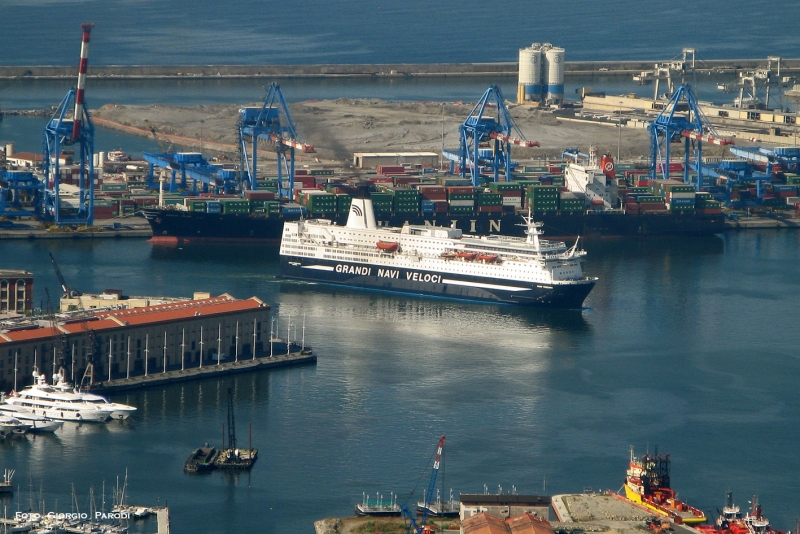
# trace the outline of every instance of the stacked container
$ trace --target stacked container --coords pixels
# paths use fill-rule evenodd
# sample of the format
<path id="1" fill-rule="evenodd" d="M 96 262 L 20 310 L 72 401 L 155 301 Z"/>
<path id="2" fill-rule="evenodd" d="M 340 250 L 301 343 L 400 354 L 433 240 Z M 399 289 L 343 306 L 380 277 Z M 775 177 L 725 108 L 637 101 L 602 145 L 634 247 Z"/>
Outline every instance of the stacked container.
<path id="1" fill-rule="evenodd" d="M 393 205 L 393 195 L 390 193 L 371 193 L 370 197 L 372 200 L 373 208 L 375 215 L 386 215 L 391 213 Z"/>
<path id="2" fill-rule="evenodd" d="M 502 194 L 498 192 L 479 192 L 477 196 L 478 213 L 486 213 L 503 212 L 503 204 L 504 198 Z"/>
<path id="3" fill-rule="evenodd" d="M 301 205 L 305 207 L 311 215 L 323 215 L 332 214 L 337 211 L 337 199 L 336 195 L 319 190 L 305 190 L 301 200 Z"/>
<path id="4" fill-rule="evenodd" d="M 387 188 L 386 192 L 392 194 L 393 200 L 393 211 L 398 214 L 418 213 L 420 204 L 420 195 L 418 190 L 414 189 L 392 188 Z"/>
<path id="5" fill-rule="evenodd" d="M 522 186 L 516 182 L 493 182 L 489 184 L 489 189 L 493 192 L 501 195 L 502 199 L 502 205 L 517 208 L 522 207 Z"/>
<path id="6" fill-rule="evenodd" d="M 462 214 L 474 212 L 475 206 L 475 189 L 470 186 L 451 186 L 446 188 L 447 190 L 447 200 L 449 207 L 449 212 L 452 214 Z"/>
<path id="7" fill-rule="evenodd" d="M 581 213 L 584 209 L 585 199 L 577 196 L 574 192 L 559 192 L 559 210 L 563 213 Z"/>
<path id="8" fill-rule="evenodd" d="M 527 207 L 536 212 L 557 212 L 559 199 L 557 187 L 546 185 L 532 185 L 528 187 L 526 194 Z"/>

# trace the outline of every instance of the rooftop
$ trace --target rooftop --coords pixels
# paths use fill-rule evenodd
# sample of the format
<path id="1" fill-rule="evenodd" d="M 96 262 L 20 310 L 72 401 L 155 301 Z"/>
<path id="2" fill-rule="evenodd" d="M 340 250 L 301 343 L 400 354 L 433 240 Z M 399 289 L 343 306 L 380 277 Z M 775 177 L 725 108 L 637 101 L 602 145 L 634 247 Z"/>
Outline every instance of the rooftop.
<path id="1" fill-rule="evenodd" d="M 83 331 L 100 331 L 131 326 L 138 326 L 176 321 L 194 317 L 223 315 L 229 313 L 262 308 L 270 306 L 256 297 L 240 300 L 226 294 L 217 297 L 164 304 L 154 306 L 97 312 L 86 315 L 76 314 L 65 319 L 61 317 L 56 326 L 45 326 L 40 322 L 30 321 L 0 330 L 0 344 L 49 338 L 64 334 L 77 334 Z"/>

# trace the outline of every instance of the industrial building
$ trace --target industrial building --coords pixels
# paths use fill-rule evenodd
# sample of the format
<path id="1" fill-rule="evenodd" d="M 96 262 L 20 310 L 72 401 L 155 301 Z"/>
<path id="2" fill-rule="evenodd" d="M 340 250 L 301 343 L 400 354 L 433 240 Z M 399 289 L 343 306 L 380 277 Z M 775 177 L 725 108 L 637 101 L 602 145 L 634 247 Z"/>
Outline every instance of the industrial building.
<path id="1" fill-rule="evenodd" d="M 34 276 L 31 272 L 20 270 L 0 270 L 0 315 L 11 314 L 23 314 L 30 313 L 33 308 L 33 282 Z"/>
<path id="2" fill-rule="evenodd" d="M 517 97 L 517 104 L 544 105 L 560 105 L 564 99 L 564 60 L 565 50 L 559 47 L 555 47 L 549 43 L 534 43 L 529 47 L 519 49 L 519 77 Z"/>
<path id="3" fill-rule="evenodd" d="M 478 514 L 486 513 L 492 516 L 504 519 L 525 514 L 532 514 L 541 518 L 550 520 L 550 512 L 551 498 L 547 496 L 492 494 L 461 494 L 459 498 L 460 502 L 460 511 L 459 516 L 462 521 Z"/>
<path id="4" fill-rule="evenodd" d="M 353 164 L 355 168 L 363 169 L 375 168 L 381 165 L 408 165 L 437 166 L 439 163 L 439 154 L 431 152 L 399 152 L 395 153 L 354 153 Z"/>
<path id="5" fill-rule="evenodd" d="M 72 381 L 92 383 L 110 376 L 116 378 L 139 374 L 202 366 L 252 357 L 262 353 L 270 332 L 269 317 L 270 307 L 258 298 L 240 299 L 224 294 L 217 297 L 169 303 L 146 307 L 78 313 L 70 317 L 47 321 L 8 322 L 0 328 L 0 389 L 7 391 L 16 384 L 17 389 L 31 382 L 31 374 L 35 367 L 50 378 L 62 366 Z"/>

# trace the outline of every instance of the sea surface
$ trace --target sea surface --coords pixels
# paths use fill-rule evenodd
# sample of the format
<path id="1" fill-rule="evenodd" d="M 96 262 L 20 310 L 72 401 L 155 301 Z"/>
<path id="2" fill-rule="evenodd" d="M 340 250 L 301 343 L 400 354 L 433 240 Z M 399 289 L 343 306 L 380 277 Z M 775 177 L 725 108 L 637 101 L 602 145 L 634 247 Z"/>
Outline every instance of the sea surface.
<path id="1" fill-rule="evenodd" d="M 582 311 L 551 311 L 407 297 L 280 281 L 276 247 L 219 245 L 161 248 L 141 239 L 87 242 L 2 241 L 0 251 L 4 268 L 29 269 L 36 274 L 35 302 L 46 308 L 45 287 L 55 296 L 60 290 L 46 253 L 53 252 L 67 281 L 86 293 L 116 287 L 130 294 L 187 296 L 198 290 L 262 298 L 273 307 L 276 331 L 312 345 L 320 360 L 314 365 L 171 386 L 115 397 L 140 408 L 129 424 L 67 425 L 56 434 L 0 444 L 0 467 L 16 469 L 22 489 L 17 501 L 2 501 L 10 512 L 43 496 L 47 508 L 69 511 L 73 488 L 81 510 L 87 509 L 91 487 L 98 507 L 104 480 L 106 493 L 127 470 L 130 502 L 149 505 L 169 503 L 175 533 L 262 532 L 311 532 L 314 519 L 349 515 L 365 493 L 413 505 L 428 484 L 430 459 L 440 435 L 446 435 L 441 493 L 478 492 L 558 493 L 621 488 L 631 444 L 637 452 L 672 453 L 672 485 L 684 500 L 706 511 L 720 508 L 728 490 L 744 508 L 755 494 L 776 528 L 791 529 L 798 514 L 800 414 L 797 296 L 800 292 L 800 232 L 767 230 L 730 233 L 717 238 L 616 240 L 587 243 L 587 273 L 601 278 Z M 182 473 L 182 463 L 192 449 L 204 443 L 220 444 L 228 388 L 233 388 L 239 443 L 247 443 L 251 422 L 253 444 L 261 452 L 251 473 L 192 476 Z"/>
<path id="2" fill-rule="evenodd" d="M 518 49 L 533 42 L 549 42 L 567 49 L 567 60 L 664 60 L 676 56 L 683 47 L 695 47 L 699 59 L 765 58 L 770 55 L 797 57 L 800 35 L 795 30 L 800 19 L 797 1 L 751 0 L 682 0 L 658 3 L 629 0 L 610 0 L 600 3 L 587 0 L 577 0 L 566 3 L 511 0 L 492 2 L 352 0 L 310 1 L 286 5 L 247 0 L 185 2 L 180 0 L 2 0 L 0 65 L 77 65 L 82 22 L 95 23 L 91 38 L 90 65 L 165 65 L 371 63 L 516 62 Z"/>

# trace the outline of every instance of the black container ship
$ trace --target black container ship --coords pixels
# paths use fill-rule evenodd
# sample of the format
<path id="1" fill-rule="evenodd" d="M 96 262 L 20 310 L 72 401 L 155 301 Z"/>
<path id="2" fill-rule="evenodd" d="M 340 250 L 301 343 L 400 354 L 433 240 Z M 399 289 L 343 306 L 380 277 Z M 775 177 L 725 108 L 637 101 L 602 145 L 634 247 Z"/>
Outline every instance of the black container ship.
<path id="1" fill-rule="evenodd" d="M 578 236 L 586 238 L 604 238 L 650 236 L 706 236 L 723 232 L 725 228 L 724 216 L 720 214 L 664 213 L 625 214 L 621 211 L 590 211 L 577 213 L 533 213 L 535 220 L 542 223 L 546 234 L 555 238 L 568 238 Z M 142 210 L 152 229 L 154 242 L 171 243 L 211 241 L 253 241 L 279 243 L 284 221 L 297 221 L 302 216 L 299 212 L 270 217 L 259 214 L 221 214 L 153 208 Z M 380 226 L 398 227 L 405 224 L 422 225 L 452 226 L 471 234 L 523 237 L 525 230 L 523 217 L 527 212 L 451 214 L 446 213 L 424 214 L 377 214 L 376 219 Z M 347 214 L 337 214 L 331 218 L 338 224 L 346 224 Z"/>

